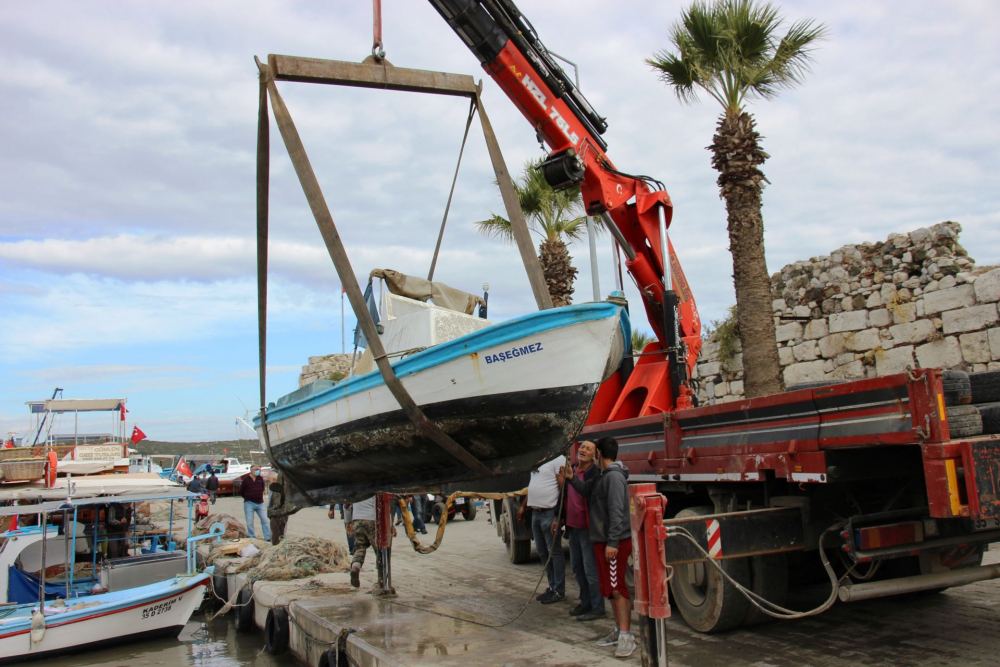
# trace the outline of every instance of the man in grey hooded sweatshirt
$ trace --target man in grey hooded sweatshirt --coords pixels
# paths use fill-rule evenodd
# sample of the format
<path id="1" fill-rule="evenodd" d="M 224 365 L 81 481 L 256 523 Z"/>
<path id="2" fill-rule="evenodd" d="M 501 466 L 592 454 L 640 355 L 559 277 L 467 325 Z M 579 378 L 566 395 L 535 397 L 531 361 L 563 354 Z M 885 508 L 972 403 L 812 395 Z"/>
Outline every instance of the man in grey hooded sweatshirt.
<path id="1" fill-rule="evenodd" d="M 601 474 L 586 481 L 580 480 L 568 469 L 563 475 L 579 494 L 588 499 L 590 538 L 598 565 L 599 583 L 602 596 L 610 599 L 617 628 L 597 644 L 600 646 L 616 646 L 615 656 L 623 658 L 631 655 L 637 646 L 630 631 L 631 609 L 630 596 L 625 577 L 632 548 L 628 491 L 628 470 L 617 458 L 619 445 L 614 438 L 606 437 L 597 440 L 598 462 Z"/>

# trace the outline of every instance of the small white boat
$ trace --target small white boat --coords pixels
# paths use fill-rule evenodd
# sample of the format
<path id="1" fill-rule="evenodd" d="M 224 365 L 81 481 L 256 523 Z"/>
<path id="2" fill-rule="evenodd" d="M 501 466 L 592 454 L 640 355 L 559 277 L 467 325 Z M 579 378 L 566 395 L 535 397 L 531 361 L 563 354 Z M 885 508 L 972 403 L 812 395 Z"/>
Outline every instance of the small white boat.
<path id="1" fill-rule="evenodd" d="M 202 602 L 210 576 L 206 573 L 177 576 L 173 579 L 117 592 L 81 597 L 67 601 L 47 602 L 41 609 L 37 603 L 0 607 L 0 665 L 20 664 L 26 661 L 50 658 L 58 655 L 108 647 L 115 644 L 135 641 L 147 638 L 176 636 Z"/>
<path id="2" fill-rule="evenodd" d="M 383 309 L 381 337 L 390 357 L 401 356 L 392 366 L 407 391 L 430 419 L 493 471 L 496 477 L 529 471 L 568 447 L 582 428 L 600 384 L 618 368 L 630 342 L 630 324 L 622 306 L 609 302 L 593 302 L 542 311 L 497 324 L 388 293 L 390 307 Z M 267 406 L 266 425 L 274 458 L 317 503 L 354 500 L 379 491 L 416 491 L 447 483 L 482 479 L 416 431 L 376 370 L 338 382 L 317 381 Z M 304 505 L 307 501 L 289 488 L 292 504 Z M 258 415 L 254 423 L 263 443 L 262 425 Z"/>

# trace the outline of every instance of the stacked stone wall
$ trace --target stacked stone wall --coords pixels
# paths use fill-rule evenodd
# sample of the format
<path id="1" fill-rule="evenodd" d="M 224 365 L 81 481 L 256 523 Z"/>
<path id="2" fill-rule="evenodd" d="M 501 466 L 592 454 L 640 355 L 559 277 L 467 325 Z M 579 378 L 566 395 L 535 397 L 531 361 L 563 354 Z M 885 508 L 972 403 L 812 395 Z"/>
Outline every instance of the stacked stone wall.
<path id="1" fill-rule="evenodd" d="M 978 267 L 959 242 L 960 224 L 948 221 L 929 228 L 921 228 L 906 234 L 891 234 L 885 242 L 845 246 L 825 256 L 789 264 L 771 278 L 774 321 L 780 361 L 785 385 L 832 379 L 859 379 L 903 372 L 909 367 L 935 367 L 976 371 L 1000 369 L 1000 268 Z M 722 402 L 743 398 L 742 354 L 725 362 L 719 358 L 719 341 L 709 339 L 703 348 L 695 374 L 700 383 L 699 397 L 702 402 Z"/>
<path id="2" fill-rule="evenodd" d="M 324 379 L 334 379 L 332 376 L 338 373 L 342 376 L 346 376 L 350 370 L 351 354 L 333 354 L 331 355 L 309 357 L 308 365 L 303 366 L 299 379 L 299 388 L 303 387 L 317 380 Z"/>

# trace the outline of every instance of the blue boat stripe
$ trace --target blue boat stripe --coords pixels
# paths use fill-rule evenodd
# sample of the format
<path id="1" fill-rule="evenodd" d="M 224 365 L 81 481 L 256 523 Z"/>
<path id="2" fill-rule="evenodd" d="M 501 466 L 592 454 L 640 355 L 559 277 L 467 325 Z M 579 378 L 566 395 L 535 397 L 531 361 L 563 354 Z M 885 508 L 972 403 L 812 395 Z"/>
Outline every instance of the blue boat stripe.
<path id="1" fill-rule="evenodd" d="M 609 318 L 621 311 L 622 332 L 627 334 L 630 330 L 624 310 L 618 305 L 608 302 L 592 302 L 541 311 L 493 325 L 453 340 L 435 346 L 401 359 L 391 366 L 400 379 L 464 356 L 550 330 L 581 323 Z M 345 380 L 333 387 L 298 401 L 282 406 L 268 409 L 267 422 L 271 424 L 285 420 L 316 408 L 377 387 L 384 384 L 380 373 L 376 370 L 367 374 Z M 254 426 L 260 428 L 260 414 L 254 417 Z M 630 334 L 625 337 L 625 346 L 629 344 Z"/>

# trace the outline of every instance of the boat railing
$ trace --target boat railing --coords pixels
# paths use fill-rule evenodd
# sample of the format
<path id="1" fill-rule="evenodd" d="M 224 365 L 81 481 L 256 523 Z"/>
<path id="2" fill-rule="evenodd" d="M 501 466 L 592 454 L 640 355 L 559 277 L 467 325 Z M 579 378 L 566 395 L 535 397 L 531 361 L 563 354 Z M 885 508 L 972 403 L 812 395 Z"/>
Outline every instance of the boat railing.
<path id="1" fill-rule="evenodd" d="M 213 539 L 220 542 L 225 532 L 225 526 L 220 522 L 216 522 L 211 525 L 208 533 L 197 536 L 189 536 L 186 541 L 187 545 L 186 553 L 187 563 L 187 574 L 191 575 L 196 572 L 196 567 L 197 555 L 195 545 L 196 542 Z"/>

